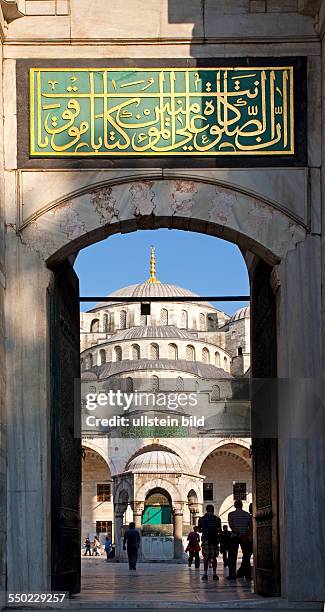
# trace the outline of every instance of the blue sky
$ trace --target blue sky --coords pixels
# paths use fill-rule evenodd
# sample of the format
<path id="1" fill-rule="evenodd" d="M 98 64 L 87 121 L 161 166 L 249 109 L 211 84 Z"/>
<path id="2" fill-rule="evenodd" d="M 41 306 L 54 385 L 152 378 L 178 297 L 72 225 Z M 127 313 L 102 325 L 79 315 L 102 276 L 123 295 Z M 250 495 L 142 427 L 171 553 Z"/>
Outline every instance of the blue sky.
<path id="1" fill-rule="evenodd" d="M 162 282 L 178 285 L 191 290 L 201 295 L 242 294 L 249 294 L 249 284 L 246 266 L 238 247 L 225 241 L 206 235 L 176 230 L 160 229 L 133 232 L 128 234 L 116 234 L 81 251 L 76 260 L 75 269 L 80 279 L 80 295 L 109 295 L 112 291 L 128 285 L 145 281 L 149 275 L 150 245 L 154 245 L 156 250 L 156 258 L 157 278 Z M 231 314 L 244 303 L 217 303 L 216 307 Z M 80 310 L 86 310 L 93 305 L 83 303 Z"/>

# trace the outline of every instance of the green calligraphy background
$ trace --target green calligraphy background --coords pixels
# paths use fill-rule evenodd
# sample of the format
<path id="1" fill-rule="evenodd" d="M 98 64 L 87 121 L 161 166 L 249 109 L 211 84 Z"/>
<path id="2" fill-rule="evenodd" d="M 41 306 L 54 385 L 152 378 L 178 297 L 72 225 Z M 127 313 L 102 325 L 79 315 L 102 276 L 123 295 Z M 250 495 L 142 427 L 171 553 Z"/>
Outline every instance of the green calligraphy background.
<path id="1" fill-rule="evenodd" d="M 142 68 L 118 69 L 65 68 L 53 69 L 31 68 L 30 73 L 30 156 L 105 156 L 226 155 L 267 155 L 294 154 L 294 125 L 293 66 L 283 67 L 185 69 L 181 68 L 146 69 Z"/>

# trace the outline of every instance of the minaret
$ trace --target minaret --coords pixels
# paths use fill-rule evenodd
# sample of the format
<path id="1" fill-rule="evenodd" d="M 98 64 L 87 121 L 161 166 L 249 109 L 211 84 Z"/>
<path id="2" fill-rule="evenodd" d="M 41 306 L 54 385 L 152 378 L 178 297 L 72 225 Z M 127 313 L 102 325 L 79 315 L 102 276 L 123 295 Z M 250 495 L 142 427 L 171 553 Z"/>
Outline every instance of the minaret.
<path id="1" fill-rule="evenodd" d="M 150 268 L 150 277 L 147 282 L 152 283 L 157 283 L 161 282 L 156 278 L 156 267 L 155 250 L 154 246 L 151 246 Z"/>

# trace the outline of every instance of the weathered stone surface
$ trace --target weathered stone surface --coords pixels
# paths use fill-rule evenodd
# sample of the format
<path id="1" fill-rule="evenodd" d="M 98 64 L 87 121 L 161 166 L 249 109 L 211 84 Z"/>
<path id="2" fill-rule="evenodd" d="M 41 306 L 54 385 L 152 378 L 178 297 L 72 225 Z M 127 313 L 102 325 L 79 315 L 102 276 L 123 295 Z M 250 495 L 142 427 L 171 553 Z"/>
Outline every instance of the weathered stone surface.
<path id="1" fill-rule="evenodd" d="M 297 12 L 298 8 L 298 4 L 297 0 L 266 0 L 267 2 L 267 11 L 270 12 Z"/>
<path id="2" fill-rule="evenodd" d="M 25 15 L 55 15 L 55 0 L 26 0 L 25 5 Z"/>

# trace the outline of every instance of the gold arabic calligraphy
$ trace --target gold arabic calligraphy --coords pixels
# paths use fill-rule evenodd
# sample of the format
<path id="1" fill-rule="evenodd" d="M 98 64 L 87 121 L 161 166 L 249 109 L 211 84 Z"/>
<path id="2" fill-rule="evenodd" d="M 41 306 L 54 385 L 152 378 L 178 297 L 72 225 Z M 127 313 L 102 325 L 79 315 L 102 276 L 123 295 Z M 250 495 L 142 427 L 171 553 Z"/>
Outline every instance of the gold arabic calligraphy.
<path id="1" fill-rule="evenodd" d="M 31 69 L 30 78 L 31 124 L 31 155 L 60 156 L 137 155 L 200 155 L 293 154 L 294 150 L 293 67 L 261 68 L 172 69 L 134 69 Z"/>

